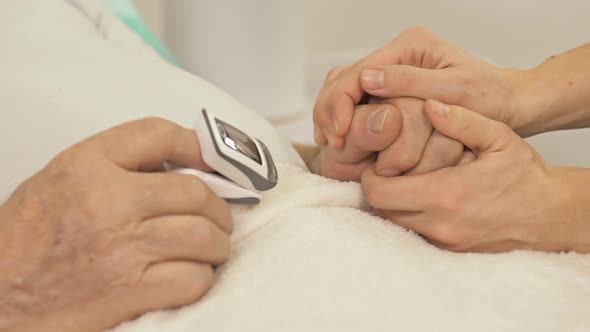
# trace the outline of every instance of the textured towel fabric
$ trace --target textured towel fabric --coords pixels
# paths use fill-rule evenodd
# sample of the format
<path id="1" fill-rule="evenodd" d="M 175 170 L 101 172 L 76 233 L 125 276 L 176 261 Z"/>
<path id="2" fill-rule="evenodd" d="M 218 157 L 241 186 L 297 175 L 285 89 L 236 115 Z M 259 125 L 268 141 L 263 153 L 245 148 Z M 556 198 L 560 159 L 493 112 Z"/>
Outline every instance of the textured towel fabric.
<path id="1" fill-rule="evenodd" d="M 530 252 L 516 252 L 498 255 L 458 254 L 439 250 L 412 233 L 360 210 L 363 205 L 359 184 L 337 182 L 313 175 L 297 167 L 280 165 L 281 184 L 266 196 L 261 206 L 237 211 L 232 256 L 226 264 L 218 269 L 213 289 L 197 303 L 178 310 L 148 314 L 134 322 L 121 325 L 115 332 L 187 331 L 588 331 L 590 327 L 590 257 L 576 254 L 549 254 Z"/>
<path id="2" fill-rule="evenodd" d="M 4 162 L 0 174 L 0 201 L 17 184 L 42 166 L 59 150 L 86 136 L 120 122 L 150 115 L 162 116 L 189 126 L 196 110 L 204 104 L 233 118 L 265 141 L 279 162 L 280 185 L 265 195 L 262 204 L 253 208 L 234 208 L 235 231 L 232 236 L 233 250 L 231 259 L 217 270 L 214 287 L 199 302 L 180 309 L 150 313 L 116 328 L 116 332 L 153 331 L 547 331 L 590 331 L 590 257 L 586 255 L 519 252 L 497 255 L 457 254 L 439 250 L 412 233 L 363 211 L 363 199 L 359 184 L 338 182 L 309 174 L 293 151 L 269 124 L 214 87 L 161 61 L 114 18 L 97 7 L 95 1 L 19 0 L 4 5 L 0 22 L 0 34 L 6 46 L 0 64 L 3 76 L 0 82 L 0 149 Z"/>

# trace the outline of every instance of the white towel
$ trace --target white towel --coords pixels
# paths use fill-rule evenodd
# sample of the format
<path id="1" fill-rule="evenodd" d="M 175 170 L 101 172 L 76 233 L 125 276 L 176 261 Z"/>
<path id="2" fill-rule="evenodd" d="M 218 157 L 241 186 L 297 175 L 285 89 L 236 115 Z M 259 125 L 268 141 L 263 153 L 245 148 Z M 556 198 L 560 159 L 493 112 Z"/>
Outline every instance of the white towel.
<path id="1" fill-rule="evenodd" d="M 416 235 L 359 209 L 364 204 L 358 183 L 341 183 L 313 175 L 297 167 L 282 164 L 279 168 L 280 185 L 265 196 L 261 205 L 254 208 L 235 210 L 236 226 L 232 239 L 234 245 L 231 259 L 218 270 L 212 290 L 197 303 L 178 310 L 150 313 L 134 322 L 123 324 L 115 332 L 187 331 L 590 331 L 590 255 L 573 254 L 551 254 L 523 251 L 495 255 L 459 254 L 437 249 Z"/>

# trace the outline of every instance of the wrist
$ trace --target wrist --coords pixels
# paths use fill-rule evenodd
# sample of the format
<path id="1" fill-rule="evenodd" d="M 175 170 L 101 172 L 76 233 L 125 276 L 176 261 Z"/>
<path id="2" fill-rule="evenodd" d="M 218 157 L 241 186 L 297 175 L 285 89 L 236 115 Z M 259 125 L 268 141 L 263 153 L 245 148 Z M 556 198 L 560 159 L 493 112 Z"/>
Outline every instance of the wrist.
<path id="1" fill-rule="evenodd" d="M 557 129 L 552 118 L 554 114 L 554 110 L 559 107 L 559 92 L 551 85 L 555 84 L 549 79 L 545 69 L 542 65 L 531 69 L 518 71 L 513 80 L 514 96 L 513 111 L 518 115 L 513 128 L 521 137 L 526 137 Z"/>
<path id="2" fill-rule="evenodd" d="M 590 64 L 590 44 L 589 44 L 556 56 L 551 57 L 541 64 L 529 70 L 521 71 L 514 80 L 515 110 L 520 118 L 514 129 L 522 136 L 528 136 L 544 132 L 556 130 L 590 127 L 590 95 L 588 91 Z"/>
<path id="3" fill-rule="evenodd" d="M 539 94 L 530 93 L 530 87 L 537 78 L 534 72 L 528 70 L 510 69 L 506 68 L 501 70 L 507 86 L 507 90 L 509 90 L 508 97 L 503 106 L 506 112 L 503 121 L 514 131 L 523 137 L 530 136 L 542 132 L 536 120 L 538 112 L 542 111 L 540 107 L 544 103 L 538 100 Z"/>

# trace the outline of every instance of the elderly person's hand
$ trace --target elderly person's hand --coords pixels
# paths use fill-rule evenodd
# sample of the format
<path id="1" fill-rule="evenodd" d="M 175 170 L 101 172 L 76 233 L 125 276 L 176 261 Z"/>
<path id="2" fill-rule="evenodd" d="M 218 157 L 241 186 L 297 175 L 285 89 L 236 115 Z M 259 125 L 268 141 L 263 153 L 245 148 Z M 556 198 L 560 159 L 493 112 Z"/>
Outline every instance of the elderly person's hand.
<path id="1" fill-rule="evenodd" d="M 90 138 L 62 152 L 43 169 L 22 184 L 0 208 L 0 331 L 100 331 L 154 309 L 170 308 L 194 302 L 206 292 L 213 280 L 213 267 L 224 262 L 230 252 L 229 237 L 232 227 L 231 211 L 225 201 L 215 195 L 204 183 L 194 176 L 161 172 L 163 163 L 169 161 L 180 165 L 208 170 L 201 158 L 199 143 L 194 132 L 165 120 L 149 118 L 121 125 Z"/>
<path id="2" fill-rule="evenodd" d="M 520 129 L 527 115 L 515 111 L 524 109 L 519 105 L 520 99 L 514 97 L 522 91 L 521 86 L 525 76 L 522 71 L 502 69 L 481 61 L 442 39 L 424 28 L 413 28 L 404 32 L 382 48 L 369 55 L 351 66 L 334 69 L 329 75 L 318 96 L 314 110 L 315 138 L 317 144 L 324 145 L 328 143 L 338 149 L 344 145 L 344 137 L 350 126 L 355 106 L 367 95 L 385 98 L 402 97 L 413 97 L 425 100 L 431 98 L 452 104 L 474 109 L 490 118 L 506 123 L 513 129 Z"/>
<path id="3" fill-rule="evenodd" d="M 426 174 L 388 178 L 378 176 L 373 168 L 367 168 L 362 177 L 362 184 L 369 203 L 377 214 L 422 235 L 440 247 L 457 251 L 498 252 L 516 249 L 532 249 L 550 251 L 570 251 L 590 252 L 590 209 L 586 203 L 589 199 L 590 170 L 552 167 L 544 162 L 531 146 L 504 124 L 457 106 L 449 107 L 441 103 L 430 101 L 426 103 L 426 114 L 436 129 L 443 134 L 463 143 L 475 153 L 476 160 Z"/>
<path id="4" fill-rule="evenodd" d="M 347 134 L 344 147 L 321 146 L 312 159 L 310 163 L 310 168 L 314 173 L 343 181 L 360 181 L 360 177 L 365 168 L 375 163 L 377 173 L 383 176 L 409 175 L 426 173 L 450 166 L 454 166 L 461 160 L 469 156 L 470 152 L 464 150 L 464 145 L 435 131 L 424 113 L 423 100 L 411 98 L 376 99 L 370 100 L 370 104 L 358 105 L 355 109 L 351 126 Z"/>
<path id="5" fill-rule="evenodd" d="M 376 172 L 381 176 L 391 176 L 421 174 L 431 172 L 445 167 L 454 166 L 460 161 L 472 155 L 470 151 L 464 151 L 463 144 L 434 130 L 424 111 L 424 101 L 419 99 L 403 97 L 389 99 L 372 97 L 368 100 L 370 104 L 393 105 L 400 109 L 402 125 L 399 135 L 391 145 L 379 151 L 375 168 Z"/>
<path id="6" fill-rule="evenodd" d="M 363 171 L 377 160 L 379 152 L 386 149 L 397 140 L 401 130 L 402 121 L 399 109 L 392 105 L 387 104 L 383 105 L 361 105 L 356 107 L 351 127 L 347 135 L 347 144 L 341 149 L 336 149 L 329 146 L 316 147 L 317 151 L 312 158 L 308 158 L 311 171 L 316 174 L 343 181 L 359 181 Z"/>

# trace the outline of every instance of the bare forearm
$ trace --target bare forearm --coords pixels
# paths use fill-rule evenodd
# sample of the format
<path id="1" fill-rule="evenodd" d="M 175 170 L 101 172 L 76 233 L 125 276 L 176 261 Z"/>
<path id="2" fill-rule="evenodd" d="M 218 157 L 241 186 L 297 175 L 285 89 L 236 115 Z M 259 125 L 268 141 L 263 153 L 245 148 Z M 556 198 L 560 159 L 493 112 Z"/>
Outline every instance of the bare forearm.
<path id="1" fill-rule="evenodd" d="M 590 43 L 549 58 L 542 64 L 530 70 L 524 72 L 523 77 L 518 88 L 520 92 L 519 107 L 523 114 L 520 128 L 514 128 L 523 136 L 528 136 L 544 132 L 556 130 L 590 127 Z"/>

